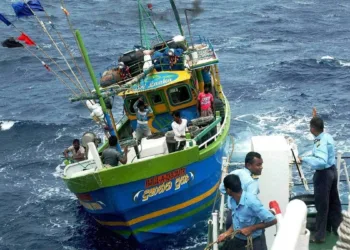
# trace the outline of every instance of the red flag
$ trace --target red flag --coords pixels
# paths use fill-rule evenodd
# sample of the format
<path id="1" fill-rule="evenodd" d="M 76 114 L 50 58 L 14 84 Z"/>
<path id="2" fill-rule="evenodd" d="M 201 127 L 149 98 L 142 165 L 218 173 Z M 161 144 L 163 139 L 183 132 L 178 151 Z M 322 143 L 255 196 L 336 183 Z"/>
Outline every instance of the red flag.
<path id="1" fill-rule="evenodd" d="M 34 41 L 32 40 L 31 39 L 31 38 L 24 33 L 22 32 L 21 34 L 17 39 L 21 41 L 23 41 L 29 46 L 34 46 L 36 45 Z"/>

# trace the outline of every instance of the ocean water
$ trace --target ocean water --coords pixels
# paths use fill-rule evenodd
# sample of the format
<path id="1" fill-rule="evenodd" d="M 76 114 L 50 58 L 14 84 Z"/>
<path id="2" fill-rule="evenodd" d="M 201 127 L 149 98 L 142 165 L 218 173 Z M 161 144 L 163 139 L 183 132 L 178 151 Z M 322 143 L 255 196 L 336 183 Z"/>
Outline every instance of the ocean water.
<path id="1" fill-rule="evenodd" d="M 230 134 L 235 137 L 235 149 L 238 155 L 249 150 L 250 138 L 255 135 L 288 135 L 295 139 L 302 154 L 310 152 L 313 138 L 308 130 L 308 123 L 311 116 L 312 107 L 316 107 L 320 116 L 326 121 L 326 130 L 335 137 L 337 150 L 349 151 L 350 117 L 349 91 L 350 65 L 350 3 L 346 1 L 331 2 L 311 0 L 258 1 L 248 0 L 197 1 L 177 0 L 181 17 L 184 24 L 184 9 L 196 7 L 196 11 L 189 15 L 192 34 L 201 34 L 211 39 L 220 59 L 221 80 L 231 105 L 232 117 Z M 70 103 L 68 99 L 71 94 L 51 73 L 47 72 L 40 62 L 23 49 L 9 49 L 0 47 L 0 119 L 2 126 L 0 133 L 0 225 L 0 249 L 135 249 L 134 245 L 118 238 L 95 224 L 79 205 L 75 196 L 70 193 L 59 176 L 62 171 L 59 166 L 63 149 L 88 130 L 101 134 L 100 130 L 89 117 L 89 113 L 81 103 Z M 65 0 L 74 27 L 80 29 L 96 73 L 102 72 L 109 65 L 116 61 L 119 55 L 139 43 L 136 1 L 89 0 L 81 1 Z M 17 20 L 10 6 L 13 0 L 1 0 L 0 11 L 39 44 L 67 71 L 62 56 L 58 54 L 33 17 Z M 203 249 L 206 241 L 206 221 L 202 221 L 187 230 L 163 240 L 161 244 L 155 244 L 148 249 Z M 163 36 L 167 38 L 179 34 L 168 3 L 164 0 L 149 0 L 153 5 L 153 14 Z M 41 0 L 55 25 L 71 46 L 72 53 L 81 61 L 58 1 Z M 11 36 L 19 36 L 19 31 L 0 23 L 0 38 L 4 40 Z M 343 203 L 347 203 L 347 188 L 341 184 L 341 196 Z M 311 179 L 312 174 L 308 166 L 304 166 L 307 179 Z M 121 117 L 123 110 L 114 110 L 116 117 Z M 47 22 L 44 14 L 39 12 L 38 16 Z M 116 100 L 116 108 L 121 101 Z M 50 66 L 55 67 L 45 59 Z"/>

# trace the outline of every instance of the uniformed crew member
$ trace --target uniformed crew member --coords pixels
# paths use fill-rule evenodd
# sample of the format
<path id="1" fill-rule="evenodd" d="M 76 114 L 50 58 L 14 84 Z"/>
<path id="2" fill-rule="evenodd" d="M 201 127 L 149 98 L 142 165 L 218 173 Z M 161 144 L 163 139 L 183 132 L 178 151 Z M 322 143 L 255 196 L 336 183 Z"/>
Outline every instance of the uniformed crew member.
<path id="1" fill-rule="evenodd" d="M 316 116 L 311 119 L 310 124 L 310 131 L 315 137 L 314 144 L 311 156 L 303 157 L 299 157 L 300 161 L 311 166 L 313 170 L 316 170 L 313 177 L 315 201 L 316 211 L 317 209 L 316 224 L 316 231 L 314 236 L 310 241 L 314 243 L 321 243 L 325 241 L 326 229 L 332 231 L 336 234 L 338 228 L 342 220 L 341 207 L 337 185 L 338 176 L 336 167 L 335 166 L 335 154 L 334 141 L 331 135 L 324 132 L 324 123 L 322 119 Z M 327 226 L 327 220 L 329 224 Z"/>
<path id="2" fill-rule="evenodd" d="M 245 158 L 245 167 L 242 169 L 238 169 L 231 172 L 229 174 L 233 174 L 238 175 L 242 184 L 242 189 L 252 194 L 257 195 L 260 193 L 259 188 L 258 177 L 261 175 L 263 167 L 263 160 L 260 154 L 256 152 L 249 152 Z M 226 221 L 226 227 L 230 227 L 232 223 L 232 217 L 229 211 Z M 221 193 L 226 194 L 226 190 L 223 181 L 220 185 L 219 189 Z M 231 202 L 232 198 L 228 195 L 227 206 L 231 212 Z"/>
<path id="3" fill-rule="evenodd" d="M 227 194 L 233 198 L 230 200 L 233 213 L 233 225 L 223 234 L 219 235 L 218 240 L 219 242 L 224 240 L 230 236 L 234 230 L 239 232 L 234 238 L 224 243 L 223 249 L 246 250 L 247 240 L 247 236 L 252 236 L 253 240 L 253 250 L 267 250 L 266 245 L 266 241 L 264 237 L 262 237 L 263 233 L 263 229 L 267 228 L 277 223 L 275 216 L 268 210 L 264 207 L 256 195 L 250 193 L 242 190 L 240 178 L 237 175 L 231 174 L 224 178 L 224 184 Z"/>

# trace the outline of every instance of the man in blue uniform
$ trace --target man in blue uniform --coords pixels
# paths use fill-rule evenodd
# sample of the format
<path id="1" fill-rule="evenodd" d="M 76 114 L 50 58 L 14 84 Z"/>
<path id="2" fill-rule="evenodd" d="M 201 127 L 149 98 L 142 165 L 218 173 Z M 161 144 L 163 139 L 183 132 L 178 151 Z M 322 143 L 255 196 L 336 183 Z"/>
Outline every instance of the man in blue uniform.
<path id="1" fill-rule="evenodd" d="M 275 216 L 270 211 L 265 208 L 257 197 L 257 196 L 246 191 L 243 191 L 240 179 L 236 174 L 230 174 L 224 178 L 224 184 L 227 194 L 232 198 L 230 201 L 233 212 L 233 225 L 224 233 L 217 238 L 219 242 L 224 240 L 230 236 L 234 230 L 239 232 L 234 238 L 227 242 L 225 242 L 223 249 L 245 250 L 247 243 L 247 236 L 252 236 L 253 240 L 253 250 L 267 250 L 265 238 L 262 237 L 263 233 L 263 229 L 267 228 L 277 223 Z"/>
<path id="2" fill-rule="evenodd" d="M 262 163 L 263 165 L 263 160 L 260 154 L 256 152 L 249 152 L 245 158 L 245 168 L 235 170 L 229 173 L 229 175 L 233 174 L 238 175 L 242 184 L 242 189 L 252 194 L 257 195 L 259 194 L 259 187 L 258 178 L 261 174 L 263 168 Z M 226 220 L 226 224 L 229 228 L 232 223 L 232 217 L 229 211 L 229 215 Z M 220 185 L 219 189 L 221 193 L 226 194 L 226 190 L 223 181 Z M 231 212 L 231 202 L 232 198 L 228 195 L 227 205 Z"/>
<path id="3" fill-rule="evenodd" d="M 140 143 L 142 138 L 149 136 L 151 133 L 150 129 L 148 125 L 148 114 L 154 113 L 153 112 L 152 108 L 148 105 L 146 106 L 145 102 L 143 101 L 141 96 L 134 104 L 133 107 L 135 111 L 137 119 L 136 134 L 136 140 Z"/>
<path id="4" fill-rule="evenodd" d="M 326 228 L 335 233 L 335 234 L 342 220 L 341 207 L 337 185 L 337 171 L 335 165 L 335 151 L 333 138 L 328 134 L 323 132 L 324 128 L 324 123 L 322 119 L 316 116 L 311 119 L 310 124 L 310 131 L 315 137 L 314 144 L 311 156 L 303 157 L 304 158 L 299 157 L 300 161 L 311 166 L 313 170 L 316 170 L 313 177 L 315 201 L 316 211 L 317 209 L 315 236 L 309 241 L 316 243 L 321 243 L 325 241 L 326 232 Z M 328 220 L 329 225 L 326 224 Z"/>

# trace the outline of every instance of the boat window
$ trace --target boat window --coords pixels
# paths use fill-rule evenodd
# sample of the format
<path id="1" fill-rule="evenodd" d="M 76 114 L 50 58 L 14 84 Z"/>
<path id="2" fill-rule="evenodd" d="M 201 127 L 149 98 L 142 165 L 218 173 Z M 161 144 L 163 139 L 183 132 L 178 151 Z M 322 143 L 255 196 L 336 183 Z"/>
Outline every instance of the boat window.
<path id="1" fill-rule="evenodd" d="M 181 86 L 176 86 L 168 89 L 168 94 L 171 104 L 175 106 L 178 105 L 188 102 L 192 100 L 192 97 L 188 86 L 186 85 L 179 85 Z"/>
<path id="2" fill-rule="evenodd" d="M 140 98 L 138 97 L 129 97 L 131 98 L 127 98 L 124 102 L 125 107 L 128 112 L 128 113 L 133 114 L 135 114 L 135 111 L 133 107 L 134 103 Z"/>
<path id="3" fill-rule="evenodd" d="M 154 105 L 163 103 L 163 100 L 160 94 L 158 93 L 152 93 L 151 96 L 151 100 L 153 104 Z"/>

